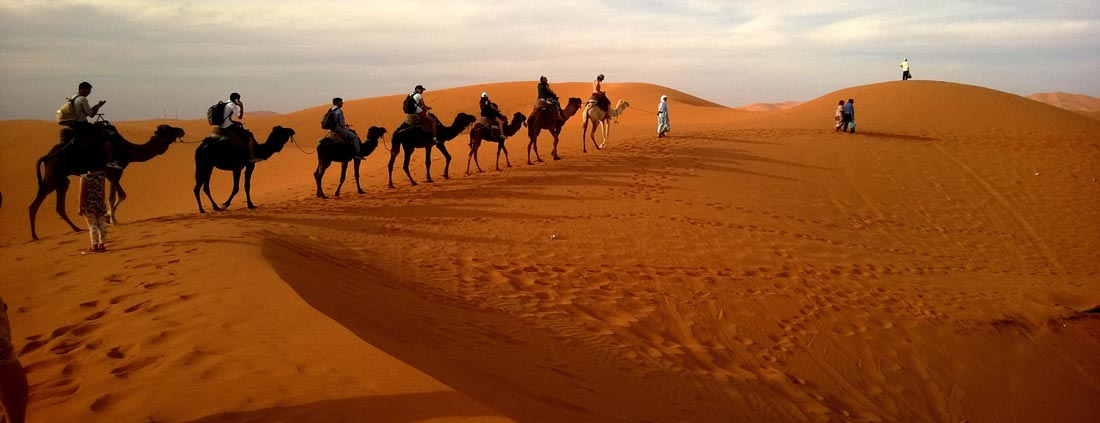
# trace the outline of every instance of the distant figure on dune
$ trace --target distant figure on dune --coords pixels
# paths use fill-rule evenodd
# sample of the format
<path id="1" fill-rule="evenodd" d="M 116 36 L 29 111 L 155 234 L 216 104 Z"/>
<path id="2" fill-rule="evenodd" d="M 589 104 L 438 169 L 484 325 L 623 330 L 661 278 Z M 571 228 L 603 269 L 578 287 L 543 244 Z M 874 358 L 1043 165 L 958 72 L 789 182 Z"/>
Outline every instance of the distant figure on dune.
<path id="1" fill-rule="evenodd" d="M 331 128 L 322 128 L 329 129 L 345 141 L 353 144 L 355 153 L 354 159 L 361 160 L 365 160 L 365 158 L 361 153 L 361 140 L 355 131 L 350 129 L 351 125 L 347 124 L 342 109 L 343 102 L 342 98 L 337 97 L 332 99 L 332 106 L 329 111 L 332 115 L 331 119 L 333 120 Z"/>
<path id="2" fill-rule="evenodd" d="M 0 405 L 7 417 L 7 423 L 24 423 L 26 410 L 28 401 L 29 389 L 25 371 L 16 354 L 12 338 L 10 325 L 7 314 L 7 305 L 0 297 Z"/>
<path id="3" fill-rule="evenodd" d="M 903 81 L 911 79 L 910 68 L 908 63 L 907 58 L 903 58 L 903 60 L 900 64 L 902 71 L 902 79 Z"/>
<path id="4" fill-rule="evenodd" d="M 667 95 L 661 95 L 657 111 L 658 119 L 657 131 L 658 133 L 658 138 L 665 137 L 665 133 L 670 132 L 670 124 L 667 100 Z"/>
<path id="5" fill-rule="evenodd" d="M 88 223 L 91 242 L 91 247 L 84 252 L 91 253 L 106 252 L 105 241 L 107 229 L 106 205 L 104 200 L 105 182 L 105 173 L 101 171 L 90 171 L 80 177 L 79 202 L 79 215 L 84 216 Z"/>
<path id="6" fill-rule="evenodd" d="M 854 100 L 850 98 L 847 102 L 844 107 L 844 118 L 846 125 L 845 129 L 850 133 L 854 133 L 856 125 L 855 116 L 854 104 Z"/>
<path id="7" fill-rule="evenodd" d="M 839 132 L 847 123 L 844 116 L 844 109 L 845 101 L 843 99 L 839 100 L 839 101 L 835 111 L 835 132 Z"/>

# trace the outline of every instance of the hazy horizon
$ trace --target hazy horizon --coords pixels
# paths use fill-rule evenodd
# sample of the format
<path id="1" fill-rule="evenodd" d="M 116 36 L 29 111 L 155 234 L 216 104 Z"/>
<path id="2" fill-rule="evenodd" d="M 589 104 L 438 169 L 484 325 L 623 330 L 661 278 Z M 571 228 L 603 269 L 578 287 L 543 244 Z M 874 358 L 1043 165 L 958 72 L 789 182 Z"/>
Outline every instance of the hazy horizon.
<path id="1" fill-rule="evenodd" d="M 977 1 L 913 3 L 893 1 L 872 2 L 854 7 L 819 2 L 691 1 L 668 4 L 649 1 L 561 1 L 544 13 L 539 2 L 358 2 L 330 1 L 274 4 L 248 0 L 230 3 L 118 0 L 84 1 L 4 0 L 0 8 L 0 119 L 53 119 L 56 108 L 84 80 L 95 85 L 91 100 L 108 100 L 102 111 L 115 120 L 201 117 L 208 105 L 235 92 L 241 93 L 247 109 L 289 112 L 327 103 L 334 96 L 350 99 L 399 94 L 420 83 L 432 89 L 549 77 L 552 83 L 590 81 L 600 72 L 611 82 L 646 82 L 665 86 L 732 107 L 761 102 L 806 101 L 845 87 L 900 79 L 899 61 L 908 57 L 915 79 L 966 83 L 1022 95 L 1043 92 L 1069 92 L 1099 97 L 1100 5 L 1094 2 L 1057 2 L 1036 9 L 1033 3 Z"/>

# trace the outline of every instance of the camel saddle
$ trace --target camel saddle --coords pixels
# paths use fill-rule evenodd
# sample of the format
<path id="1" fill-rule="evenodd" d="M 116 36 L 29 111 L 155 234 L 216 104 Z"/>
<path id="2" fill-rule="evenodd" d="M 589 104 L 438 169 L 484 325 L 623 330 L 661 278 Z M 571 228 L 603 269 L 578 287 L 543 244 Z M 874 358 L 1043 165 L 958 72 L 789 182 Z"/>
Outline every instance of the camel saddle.
<path id="1" fill-rule="evenodd" d="M 610 106 L 610 101 L 605 92 L 592 94 L 588 102 L 591 103 L 595 103 L 597 107 L 598 107 L 605 112 L 609 112 Z"/>
<path id="2" fill-rule="evenodd" d="M 318 140 L 318 146 L 330 143 L 338 142 L 345 143 L 350 143 L 350 140 L 345 139 L 341 134 L 335 131 L 330 130 L 325 133 L 323 137 Z"/>

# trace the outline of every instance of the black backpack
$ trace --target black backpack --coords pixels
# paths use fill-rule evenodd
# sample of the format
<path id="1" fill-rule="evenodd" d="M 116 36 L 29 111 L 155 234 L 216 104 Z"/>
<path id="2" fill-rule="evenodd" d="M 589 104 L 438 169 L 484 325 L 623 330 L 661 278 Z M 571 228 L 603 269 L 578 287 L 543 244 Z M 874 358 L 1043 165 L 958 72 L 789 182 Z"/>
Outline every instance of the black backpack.
<path id="1" fill-rule="evenodd" d="M 327 130 L 332 130 L 336 128 L 336 121 L 334 111 L 334 109 L 329 109 L 323 116 L 321 120 L 321 128 Z"/>
<path id="2" fill-rule="evenodd" d="M 415 100 L 411 94 L 405 98 L 403 105 L 403 112 L 407 114 L 415 114 L 417 111 L 417 105 Z"/>
<path id="3" fill-rule="evenodd" d="M 209 124 L 213 126 L 220 126 L 224 123 L 225 117 L 224 113 L 225 107 L 227 103 L 223 101 L 219 101 L 219 102 L 209 107 L 207 111 L 207 119 Z"/>

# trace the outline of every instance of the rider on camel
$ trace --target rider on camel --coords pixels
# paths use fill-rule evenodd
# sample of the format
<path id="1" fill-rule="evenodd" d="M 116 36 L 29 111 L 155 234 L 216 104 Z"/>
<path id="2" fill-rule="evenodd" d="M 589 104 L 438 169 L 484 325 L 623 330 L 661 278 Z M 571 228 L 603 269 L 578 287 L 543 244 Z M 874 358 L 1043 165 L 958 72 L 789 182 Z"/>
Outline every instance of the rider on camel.
<path id="1" fill-rule="evenodd" d="M 557 112 L 558 123 L 563 123 L 566 119 L 558 102 L 558 97 L 554 91 L 549 86 L 548 80 L 545 76 L 541 76 L 538 86 L 538 100 L 536 104 L 535 109 L 532 113 L 532 116 L 535 116 L 538 110 L 542 107 L 550 107 Z"/>
<path id="2" fill-rule="evenodd" d="M 593 88 L 592 99 L 596 101 L 596 105 L 605 112 L 609 112 L 610 102 L 606 95 L 606 94 L 602 89 L 601 84 L 604 79 L 604 74 L 599 74 L 593 83 Z"/>
<path id="3" fill-rule="evenodd" d="M 490 100 L 487 93 L 483 92 L 479 101 L 480 115 L 485 126 L 490 129 L 490 134 L 494 134 L 497 132 L 494 128 L 493 123 L 496 122 L 502 138 L 507 139 L 507 137 L 503 135 L 503 129 L 507 124 L 507 118 L 501 114 L 497 105 Z"/>
<path id="4" fill-rule="evenodd" d="M 114 141 L 116 133 L 109 133 L 107 129 L 113 129 L 108 126 L 94 124 L 88 120 L 98 115 L 98 111 L 107 101 L 102 100 L 92 107 L 86 97 L 91 93 L 93 86 L 88 82 L 81 82 L 78 87 L 78 93 L 70 99 L 75 115 L 75 120 L 63 122 L 68 128 L 61 130 L 61 142 L 69 142 L 74 138 L 98 144 L 102 143 L 107 162 L 106 166 L 116 169 L 123 169 L 115 158 L 115 145 Z"/>
<path id="5" fill-rule="evenodd" d="M 243 104 L 240 94 L 235 92 L 230 94 L 229 101 L 225 103 L 223 121 L 219 127 L 227 133 L 234 133 L 238 136 L 237 139 L 242 141 L 246 144 L 237 146 L 244 148 L 248 153 L 249 159 L 249 163 L 255 163 L 263 160 L 255 156 L 254 152 L 254 148 L 256 141 L 253 133 L 245 128 L 242 122 L 234 120 L 235 115 L 237 120 L 243 118 Z"/>
<path id="6" fill-rule="evenodd" d="M 406 98 L 406 103 L 411 103 L 411 107 L 404 107 L 403 110 L 406 114 L 406 118 L 405 122 L 412 127 L 420 126 L 425 131 L 431 131 L 433 140 L 436 144 L 442 145 L 437 135 L 437 121 L 434 114 L 427 112 L 433 108 L 426 105 L 423 99 L 423 92 L 427 90 L 421 85 L 417 85 L 412 93 Z"/>

